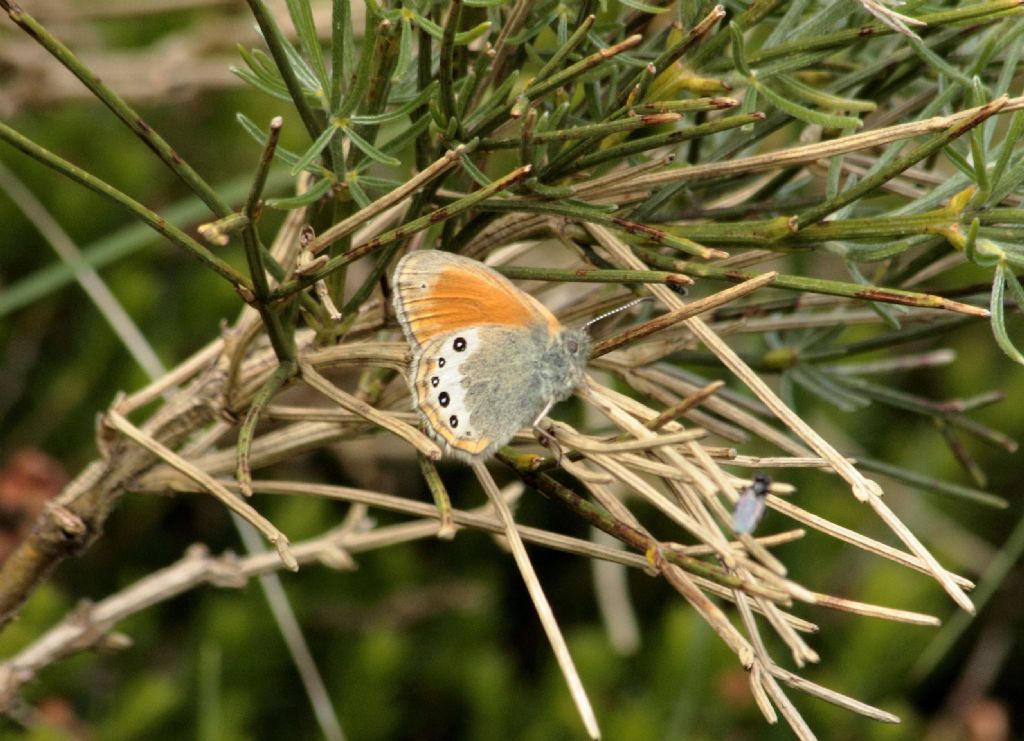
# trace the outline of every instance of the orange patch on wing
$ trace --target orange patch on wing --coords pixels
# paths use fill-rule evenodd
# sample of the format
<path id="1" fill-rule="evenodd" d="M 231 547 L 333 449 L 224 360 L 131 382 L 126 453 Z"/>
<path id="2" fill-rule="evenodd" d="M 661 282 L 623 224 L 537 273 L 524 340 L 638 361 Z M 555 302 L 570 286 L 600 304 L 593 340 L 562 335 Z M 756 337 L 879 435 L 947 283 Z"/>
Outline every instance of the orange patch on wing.
<path id="1" fill-rule="evenodd" d="M 526 328 L 539 323 L 546 326 L 553 335 L 561 328 L 556 318 L 537 300 L 482 264 L 473 263 L 469 265 L 449 264 L 434 273 L 412 270 L 398 277 L 396 288 L 401 303 L 402 317 L 418 343 L 422 344 L 431 338 L 484 324 L 496 324 Z"/>

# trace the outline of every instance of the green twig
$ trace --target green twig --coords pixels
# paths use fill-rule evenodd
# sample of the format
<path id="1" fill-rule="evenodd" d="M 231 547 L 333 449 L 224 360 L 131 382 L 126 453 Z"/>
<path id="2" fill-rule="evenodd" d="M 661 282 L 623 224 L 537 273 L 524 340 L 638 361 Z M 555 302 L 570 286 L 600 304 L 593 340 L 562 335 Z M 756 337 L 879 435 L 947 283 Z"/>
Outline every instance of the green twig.
<path id="1" fill-rule="evenodd" d="M 970 433 L 1011 453 L 1016 451 L 1018 446 L 1017 442 L 1003 434 L 977 422 L 960 412 L 949 409 L 941 402 L 935 402 L 929 399 L 851 376 L 843 376 L 842 382 L 858 392 L 889 406 L 918 414 L 938 417 L 949 425 Z"/>
<path id="2" fill-rule="evenodd" d="M 281 362 L 252 399 L 242 423 L 239 428 L 236 449 L 236 477 L 242 494 L 247 497 L 252 496 L 252 488 L 251 449 L 259 416 L 272 400 L 280 389 L 297 375 L 298 367 L 294 361 L 286 360 Z"/>
<path id="3" fill-rule="evenodd" d="M 697 44 L 704 40 L 715 26 L 726 14 L 722 5 L 715 5 L 710 12 L 673 45 L 660 53 L 650 66 L 653 73 L 639 72 L 630 82 L 623 86 L 617 104 L 619 108 L 627 104 L 628 96 L 635 94 L 639 100 L 643 100 L 651 83 L 667 70 Z"/>
<path id="4" fill-rule="evenodd" d="M 452 507 L 450 498 L 434 462 L 421 453 L 418 457 L 421 472 L 431 492 L 435 504 L 438 510 L 440 520 L 437 535 L 438 539 L 449 540 L 455 537 L 456 529 L 452 517 Z"/>
<path id="5" fill-rule="evenodd" d="M 750 55 L 747 59 L 748 63 L 754 65 L 778 58 L 792 56 L 815 50 L 847 47 L 852 43 L 870 37 L 896 33 L 890 28 L 879 21 L 853 28 L 826 34 L 811 36 L 780 44 Z M 935 28 L 945 25 L 968 23 L 977 23 L 995 20 L 1002 12 L 1007 10 L 1020 11 L 1020 3 L 1016 0 L 995 0 L 991 2 L 983 2 L 956 9 L 925 14 L 917 17 L 930 27 Z"/>
<path id="6" fill-rule="evenodd" d="M 329 246 L 346 237 L 370 219 L 403 200 L 413 193 L 423 193 L 423 189 L 459 163 L 471 149 L 463 144 L 446 152 L 435 161 L 405 183 L 375 201 L 366 208 L 360 210 L 326 230 L 312 241 L 308 248 L 312 255 L 318 254 Z"/>
<path id="7" fill-rule="evenodd" d="M 255 304 L 260 314 L 269 338 L 279 362 L 293 361 L 295 351 L 293 334 L 282 325 L 280 313 L 269 304 L 270 289 L 267 278 L 263 250 L 256 227 L 262 208 L 262 193 L 278 141 L 283 121 L 280 117 L 275 117 L 270 124 L 267 140 L 243 210 L 246 220 L 242 230 L 242 239 L 255 295 Z"/>
<path id="8" fill-rule="evenodd" d="M 449 4 L 448 17 L 444 27 L 444 33 L 441 41 L 438 74 L 440 89 L 438 101 L 446 124 L 457 117 L 456 101 L 454 79 L 454 59 L 455 37 L 461 17 L 462 5 L 462 0 L 453 0 Z"/>
<path id="9" fill-rule="evenodd" d="M 354 58 L 354 36 L 352 28 L 351 7 L 349 0 L 332 0 L 331 55 L 332 63 L 331 67 L 330 110 L 336 112 L 340 109 L 345 81 L 350 59 Z"/>
<path id="10" fill-rule="evenodd" d="M 958 485 L 912 471 L 902 467 L 889 464 L 878 460 L 857 456 L 857 464 L 860 469 L 877 473 L 897 479 L 922 490 L 965 499 L 982 505 L 999 509 L 1006 509 L 1010 503 L 1004 498 L 979 489 Z"/>
<path id="11" fill-rule="evenodd" d="M 432 37 L 424 29 L 420 28 L 417 33 L 418 40 L 417 69 L 417 91 L 421 92 L 434 84 L 432 68 Z M 431 137 L 428 129 L 424 128 L 415 141 L 415 161 L 417 169 L 421 170 L 425 169 L 430 161 L 431 151 Z M 415 112 L 414 119 L 419 119 L 429 113 L 428 105 L 424 103 Z"/>
<path id="12" fill-rule="evenodd" d="M 1009 98 L 1005 95 L 976 110 L 974 114 L 911 150 L 908 154 L 896 158 L 887 166 L 831 199 L 805 212 L 798 217 L 801 227 L 814 223 L 845 206 L 858 200 L 864 195 L 940 149 L 992 116 L 1005 106 Z"/>
<path id="13" fill-rule="evenodd" d="M 540 83 L 547 79 L 577 47 L 585 38 L 597 18 L 591 14 L 586 17 L 576 28 L 563 45 L 559 47 L 534 77 L 531 84 Z"/>
<path id="14" fill-rule="evenodd" d="M 676 122 L 682 118 L 679 114 L 670 112 L 639 115 L 613 121 L 570 128 L 537 132 L 533 134 L 532 141 L 538 144 L 566 141 L 588 137 L 604 136 L 656 125 Z M 522 137 L 510 138 L 481 138 L 477 149 L 483 150 L 504 149 L 513 149 L 521 145 Z"/>
<path id="15" fill-rule="evenodd" d="M 478 108 L 474 110 L 467 120 L 464 127 L 468 132 L 466 136 L 473 138 L 486 134 L 508 121 L 510 109 L 510 95 L 515 87 L 518 80 L 518 70 L 513 70 Z"/>
<path id="16" fill-rule="evenodd" d="M 778 0 L 754 0 L 744 11 L 736 16 L 734 22 L 739 30 L 746 30 L 756 26 L 763 17 L 778 5 Z M 704 67 L 705 63 L 721 50 L 732 37 L 725 29 L 719 29 L 719 32 L 706 41 L 692 56 L 690 62 L 693 67 L 699 69 Z M 720 5 L 715 9 L 721 9 Z M 706 24 L 706 20 L 701 25 Z"/>
<path id="17" fill-rule="evenodd" d="M 394 31 L 393 25 L 385 20 L 380 23 L 373 46 L 368 52 L 372 61 L 370 72 L 364 92 L 356 99 L 358 103 L 355 110 L 358 114 L 371 117 L 382 112 L 387 105 L 391 86 L 391 77 L 397 61 L 399 38 Z M 362 137 L 372 144 L 376 136 L 378 126 L 373 123 L 359 123 L 349 134 L 351 139 Z M 352 169 L 364 154 L 356 145 L 349 148 L 348 167 Z"/>
<path id="18" fill-rule="evenodd" d="M 207 205 L 216 216 L 223 217 L 231 214 L 231 209 L 209 184 L 155 131 L 144 120 L 127 102 L 105 84 L 66 47 L 31 16 L 14 3 L 5 1 L 0 5 L 8 14 L 11 20 L 37 41 L 74 75 L 151 149 L 155 152 L 168 168 Z"/>
<path id="19" fill-rule="evenodd" d="M 288 43 L 273 16 L 261 0 L 246 0 L 261 31 L 264 39 L 291 97 L 293 103 L 312 141 L 316 141 L 324 133 L 324 122 L 309 105 L 304 88 L 289 60 L 285 47 Z M 321 155 L 326 168 L 333 171 L 334 165 L 329 148 L 325 148 Z M 322 91 L 326 96 L 329 91 Z"/>
<path id="20" fill-rule="evenodd" d="M 339 268 L 384 246 L 403 239 L 434 224 L 442 222 L 478 204 L 493 195 L 508 188 L 528 176 L 531 167 L 527 165 L 519 168 L 489 185 L 469 195 L 435 211 L 386 232 L 331 259 L 320 269 L 300 279 L 290 281 L 279 286 L 272 294 L 272 299 L 282 299 L 329 275 Z"/>
<path id="21" fill-rule="evenodd" d="M 681 142 L 706 136 L 722 131 L 737 128 L 764 120 L 765 116 L 761 111 L 724 117 L 717 120 L 680 129 L 667 133 L 657 134 L 626 142 L 567 161 L 559 157 L 538 175 L 545 179 L 563 176 L 567 174 L 594 167 L 610 161 L 620 161 L 630 156 L 656 148 L 671 146 Z"/>
<path id="22" fill-rule="evenodd" d="M 838 240 L 889 240 L 915 236 L 941 234 L 954 225 L 971 220 L 975 213 L 945 207 L 921 213 L 895 216 L 888 215 L 847 219 L 836 219 L 809 225 L 797 231 L 797 219 L 790 217 L 777 217 L 773 219 L 732 222 L 695 222 L 675 225 L 693 239 L 708 244 L 758 246 L 770 249 L 791 246 L 823 243 Z M 1003 209 L 1002 215 L 979 211 L 978 216 L 990 222 L 1014 218 L 1013 209 Z M 995 233 L 980 230 L 978 235 L 996 237 Z M 1016 229 L 1010 236 L 1019 239 L 1022 235 Z"/>
<path id="23" fill-rule="evenodd" d="M 107 183 L 45 149 L 0 121 L 0 138 L 30 156 L 69 178 L 126 208 L 145 223 L 172 243 L 228 280 L 247 303 L 253 300 L 252 287 L 246 279 L 232 267 L 182 231 L 122 192 L 114 188 Z"/>
<path id="24" fill-rule="evenodd" d="M 523 280 L 538 280 L 559 282 L 606 283 L 656 283 L 679 287 L 692 285 L 693 280 L 679 273 L 660 271 L 602 269 L 587 267 L 572 269 L 562 269 L 506 265 L 498 267 L 497 271 L 509 278 Z"/>
<path id="25" fill-rule="evenodd" d="M 613 45 L 598 51 L 544 80 L 536 80 L 523 91 L 523 96 L 532 101 L 580 76 L 639 44 L 642 40 L 642 35 L 633 35 Z"/>
<path id="26" fill-rule="evenodd" d="M 792 275 L 779 274 L 773 284 L 774 288 L 830 295 L 869 301 L 876 301 L 923 308 L 941 309 L 981 318 L 988 318 L 988 310 L 938 296 L 878 286 L 873 286 Z M 643 260 L 649 264 L 697 277 L 738 283 L 756 277 L 759 273 L 754 271 L 724 268 L 691 261 L 682 261 L 658 254 L 653 248 L 633 247 Z"/>
<path id="27" fill-rule="evenodd" d="M 577 205 L 563 201 L 513 199 L 513 198 L 482 202 L 478 208 L 485 211 L 514 212 L 518 211 L 544 213 L 573 219 L 580 222 L 601 224 L 622 233 L 638 237 L 644 241 L 671 246 L 679 250 L 704 259 L 728 257 L 728 253 L 704 246 L 692 240 L 674 234 L 668 231 L 603 212 L 592 207 Z"/>
<path id="28" fill-rule="evenodd" d="M 536 134 L 535 130 L 538 116 L 537 109 L 531 107 L 523 118 L 523 123 L 521 131 L 521 135 L 518 143 L 519 153 L 519 161 L 523 164 L 536 164 L 535 157 L 535 147 L 534 145 Z"/>
<path id="29" fill-rule="evenodd" d="M 378 33 L 383 29 L 390 27 L 390 21 L 384 20 L 378 21 L 376 16 L 372 12 L 368 12 L 366 16 L 362 45 L 362 49 L 357 66 L 352 76 L 342 103 L 335 114 L 335 118 L 344 119 L 351 115 L 358 107 L 363 98 L 367 94 L 370 78 L 374 64 L 372 50 L 376 48 L 376 41 Z"/>
<path id="30" fill-rule="evenodd" d="M 740 104 L 736 99 L 727 97 L 701 97 L 697 98 L 678 100 L 666 100 L 646 102 L 632 107 L 631 112 L 639 115 L 656 113 L 675 112 L 698 112 L 727 109 L 736 107 Z"/>

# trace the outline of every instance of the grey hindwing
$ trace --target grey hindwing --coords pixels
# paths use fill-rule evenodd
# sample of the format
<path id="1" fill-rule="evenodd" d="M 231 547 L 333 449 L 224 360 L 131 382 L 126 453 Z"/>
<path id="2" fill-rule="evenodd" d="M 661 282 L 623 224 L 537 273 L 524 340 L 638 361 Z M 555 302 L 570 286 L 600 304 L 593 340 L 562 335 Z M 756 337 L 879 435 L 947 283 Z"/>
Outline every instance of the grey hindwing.
<path id="1" fill-rule="evenodd" d="M 548 403 L 565 398 L 572 389 L 569 384 L 569 359 L 543 326 L 530 331 L 493 325 L 479 327 L 482 342 L 475 353 L 467 357 L 462 367 L 466 405 L 472 428 L 494 438 L 500 445 L 509 440 L 516 432 L 531 425 Z"/>

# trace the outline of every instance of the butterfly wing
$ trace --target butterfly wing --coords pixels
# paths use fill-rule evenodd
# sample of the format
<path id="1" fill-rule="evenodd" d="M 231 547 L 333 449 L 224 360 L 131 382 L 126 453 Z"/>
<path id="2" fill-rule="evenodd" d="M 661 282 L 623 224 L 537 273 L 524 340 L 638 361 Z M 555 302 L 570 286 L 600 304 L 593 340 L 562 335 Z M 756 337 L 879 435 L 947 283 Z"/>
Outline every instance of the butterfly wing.
<path id="1" fill-rule="evenodd" d="M 472 457 L 487 453 L 496 441 L 472 422 L 462 381 L 464 373 L 462 366 L 473 354 L 468 352 L 457 352 L 452 349 L 455 339 L 462 339 L 476 348 L 479 339 L 477 330 L 471 329 L 459 332 L 459 337 L 449 334 L 429 339 L 414 352 L 411 374 L 416 406 L 426 420 L 428 430 L 451 450 Z"/>
<path id="2" fill-rule="evenodd" d="M 434 338 L 486 324 L 494 324 L 529 329 L 540 325 L 546 327 L 551 335 L 557 334 L 561 325 L 551 312 L 533 297 L 522 291 L 497 272 L 477 261 L 454 254 L 435 250 L 424 250 L 408 254 L 398 264 L 394 278 L 395 306 L 399 322 L 413 347 L 418 348 Z"/>
<path id="3" fill-rule="evenodd" d="M 544 367 L 550 342 L 545 328 L 539 325 L 530 330 L 491 324 L 487 324 L 430 339 L 413 352 L 412 385 L 416 404 L 434 437 L 446 445 L 447 450 L 468 461 L 477 456 L 487 456 L 497 447 L 506 443 L 521 429 L 530 425 L 545 407 L 564 395 L 553 389 Z"/>
<path id="4" fill-rule="evenodd" d="M 557 353 L 552 359 L 543 355 L 556 345 L 563 327 L 548 309 L 495 271 L 474 260 L 434 249 L 407 254 L 398 264 L 393 281 L 396 314 L 413 351 L 411 383 L 417 407 L 424 416 L 429 432 L 452 453 L 466 461 L 485 457 L 505 443 L 556 398 L 564 398 L 564 383 L 553 382 L 548 376 L 563 374 L 567 360 Z"/>

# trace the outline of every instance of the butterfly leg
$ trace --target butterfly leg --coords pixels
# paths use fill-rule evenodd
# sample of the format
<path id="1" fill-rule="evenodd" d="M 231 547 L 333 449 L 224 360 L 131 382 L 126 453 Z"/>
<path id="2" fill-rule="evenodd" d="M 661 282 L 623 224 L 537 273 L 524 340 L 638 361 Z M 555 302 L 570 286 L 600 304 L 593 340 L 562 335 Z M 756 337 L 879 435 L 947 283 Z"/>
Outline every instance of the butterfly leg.
<path id="1" fill-rule="evenodd" d="M 559 465 L 563 455 L 563 449 L 552 432 L 536 424 L 533 429 L 537 440 L 541 445 L 552 451 Z"/>
<path id="2" fill-rule="evenodd" d="M 538 428 L 541 421 L 547 414 L 553 406 L 554 402 L 552 401 L 547 404 L 541 412 L 536 418 L 533 423 L 533 428 Z"/>
<path id="3" fill-rule="evenodd" d="M 555 455 L 557 460 L 560 461 L 563 454 L 562 449 L 555 437 L 550 431 L 541 427 L 541 423 L 544 418 L 555 402 L 550 402 L 546 406 L 534 421 L 533 426 L 538 442 L 551 450 Z"/>

